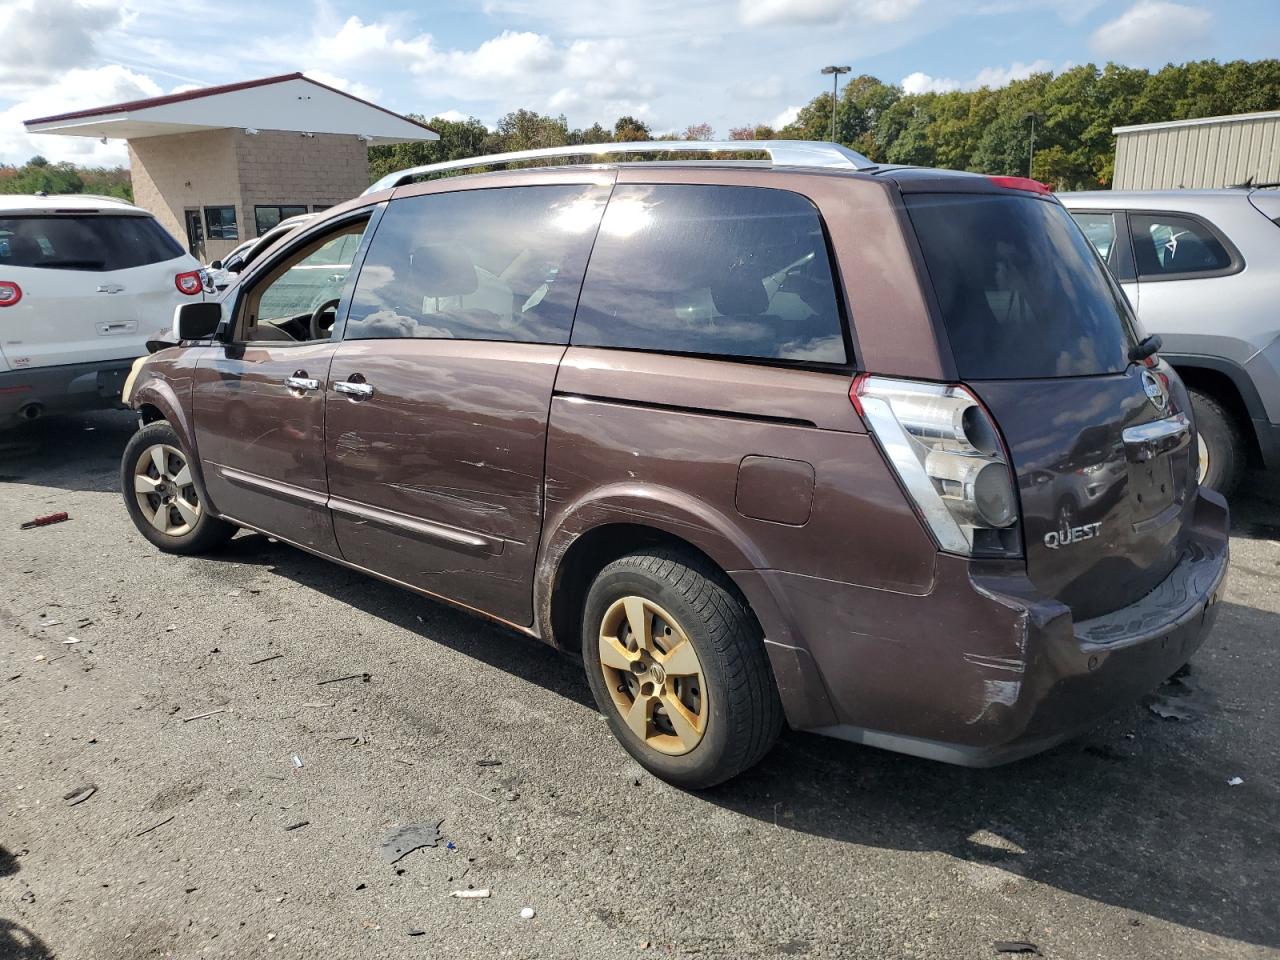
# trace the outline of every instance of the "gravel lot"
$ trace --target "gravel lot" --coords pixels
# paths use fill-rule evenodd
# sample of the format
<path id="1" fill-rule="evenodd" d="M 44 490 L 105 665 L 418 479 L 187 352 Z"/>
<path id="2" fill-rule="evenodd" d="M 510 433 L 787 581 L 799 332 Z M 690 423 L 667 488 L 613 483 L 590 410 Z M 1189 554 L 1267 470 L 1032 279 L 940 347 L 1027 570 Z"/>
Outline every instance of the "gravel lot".
<path id="1" fill-rule="evenodd" d="M 133 531 L 117 494 L 118 457 L 135 420 L 114 412 L 33 424 L 0 436 L 0 811 L 0 958 L 284 957 L 862 957 L 993 958 L 995 941 L 1031 941 L 1049 958 L 1280 957 L 1280 709 L 1280 488 L 1257 477 L 1238 501 L 1231 582 L 1218 627 L 1185 679 L 1077 741 L 1009 768 L 973 772 L 793 733 L 754 772 L 705 795 L 684 794 L 643 773 L 610 738 L 576 665 L 535 642 L 254 535 L 242 534 L 216 559 L 162 556 Z M 379 847 L 395 826 L 441 820 L 442 841 L 388 866 Z M 19 533 L 19 522 L 57 509 L 71 512 L 71 522 Z M 451 899 L 450 890 L 490 888 L 490 899 Z M 88 783 L 97 791 L 74 806 L 63 795 Z M 318 682 L 368 672 L 369 681 Z"/>

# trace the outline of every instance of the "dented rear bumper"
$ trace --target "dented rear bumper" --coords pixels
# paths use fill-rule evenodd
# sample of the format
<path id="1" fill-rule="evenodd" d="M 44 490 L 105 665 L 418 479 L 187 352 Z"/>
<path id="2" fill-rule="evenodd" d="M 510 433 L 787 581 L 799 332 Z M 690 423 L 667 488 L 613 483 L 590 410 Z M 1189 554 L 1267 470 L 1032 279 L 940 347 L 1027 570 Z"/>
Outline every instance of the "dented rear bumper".
<path id="1" fill-rule="evenodd" d="M 1228 564 L 1228 512 L 1223 498 L 1204 490 L 1198 496 L 1182 559 L 1165 580 L 1138 602 L 1105 616 L 1076 622 L 1066 605 L 1038 593 L 1019 562 L 970 560 L 939 554 L 933 587 L 924 595 L 897 594 L 772 571 L 759 571 L 739 579 L 750 600 L 763 590 L 786 627 L 764 623 L 771 660 L 792 727 L 967 766 L 994 766 L 1041 751 L 1076 734 L 1153 689 L 1191 657 L 1214 624 Z"/>

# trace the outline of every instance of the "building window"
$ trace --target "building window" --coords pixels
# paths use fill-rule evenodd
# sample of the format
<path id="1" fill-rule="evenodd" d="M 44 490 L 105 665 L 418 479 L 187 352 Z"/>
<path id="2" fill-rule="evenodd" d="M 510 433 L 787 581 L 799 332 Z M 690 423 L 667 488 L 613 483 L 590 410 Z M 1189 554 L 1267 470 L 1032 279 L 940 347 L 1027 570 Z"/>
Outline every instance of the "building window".
<path id="1" fill-rule="evenodd" d="M 260 236 L 285 219 L 308 213 L 306 205 L 258 205 L 254 207 L 257 235 Z"/>
<path id="2" fill-rule="evenodd" d="M 204 208 L 204 216 L 208 239 L 235 240 L 239 238 L 236 210 L 234 206 L 213 206 Z"/>
<path id="3" fill-rule="evenodd" d="M 318 213 L 329 209 L 334 205 L 330 204 L 313 204 L 310 210 L 314 213 Z"/>

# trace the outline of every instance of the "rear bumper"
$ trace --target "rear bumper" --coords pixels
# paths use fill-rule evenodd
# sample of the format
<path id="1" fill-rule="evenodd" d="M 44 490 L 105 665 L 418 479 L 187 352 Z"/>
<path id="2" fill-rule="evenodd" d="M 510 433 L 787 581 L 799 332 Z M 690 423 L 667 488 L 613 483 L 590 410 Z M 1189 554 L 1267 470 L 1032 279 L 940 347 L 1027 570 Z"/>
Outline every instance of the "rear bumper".
<path id="1" fill-rule="evenodd" d="M 940 554 L 933 588 L 924 596 L 906 596 L 764 570 L 747 579 L 746 593 L 767 589 L 792 628 L 785 643 L 770 642 L 769 648 L 787 715 L 793 727 L 966 766 L 993 766 L 1039 752 L 1076 734 L 1153 689 L 1193 655 L 1214 623 L 1228 564 L 1228 517 L 1225 501 L 1213 491 L 1200 492 L 1185 555 L 1166 580 L 1140 601 L 1107 616 L 1076 623 L 1065 605 L 1037 593 L 1020 563 L 970 561 Z"/>
<path id="2" fill-rule="evenodd" d="M 10 426 L 27 418 L 23 415 L 34 411 L 38 415 L 63 413 L 81 410 L 115 406 L 119 403 L 122 387 L 134 360 L 127 359 L 0 371 L 0 426 Z"/>

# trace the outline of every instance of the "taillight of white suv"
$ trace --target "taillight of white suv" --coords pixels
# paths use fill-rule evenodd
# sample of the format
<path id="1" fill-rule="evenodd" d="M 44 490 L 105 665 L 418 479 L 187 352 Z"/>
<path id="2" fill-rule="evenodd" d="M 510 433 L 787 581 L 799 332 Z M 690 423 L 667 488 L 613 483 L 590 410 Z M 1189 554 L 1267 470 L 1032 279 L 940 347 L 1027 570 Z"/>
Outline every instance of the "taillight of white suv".
<path id="1" fill-rule="evenodd" d="M 1018 556 L 1021 552 L 1018 500 L 1007 454 L 994 422 L 978 400 L 965 386 L 859 375 L 851 388 L 851 399 L 943 551 L 976 556 Z"/>
<path id="2" fill-rule="evenodd" d="M 189 296 L 200 294 L 204 289 L 204 281 L 200 270 L 178 273 L 174 279 L 175 285 L 179 292 Z"/>
<path id="3" fill-rule="evenodd" d="M 21 289 L 16 283 L 5 281 L 0 281 L 0 307 L 6 307 L 15 305 L 21 300 L 23 295 Z"/>

